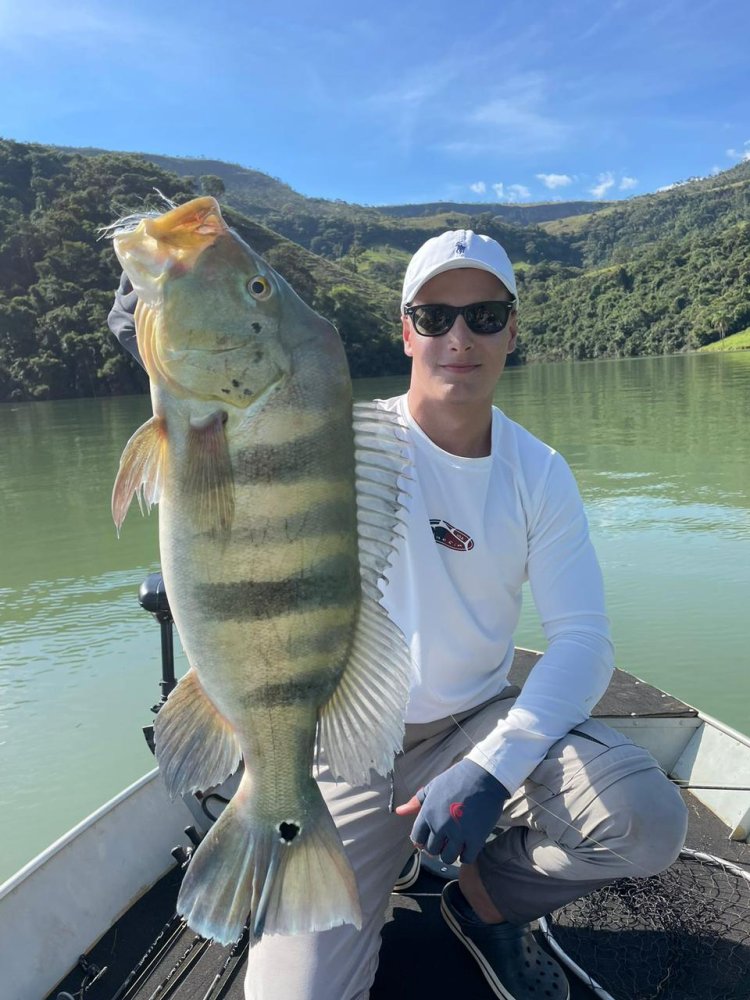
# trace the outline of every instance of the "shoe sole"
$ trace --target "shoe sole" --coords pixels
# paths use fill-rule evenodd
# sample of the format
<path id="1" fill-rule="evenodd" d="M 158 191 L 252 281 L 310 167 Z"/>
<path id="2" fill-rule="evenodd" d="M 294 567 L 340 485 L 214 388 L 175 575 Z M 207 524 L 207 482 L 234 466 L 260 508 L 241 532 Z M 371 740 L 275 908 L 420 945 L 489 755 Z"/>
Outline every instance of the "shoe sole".
<path id="1" fill-rule="evenodd" d="M 496 976 L 494 971 L 478 948 L 463 932 L 459 923 L 443 899 L 441 897 L 441 914 L 451 930 L 464 945 L 474 958 L 479 966 L 488 984 L 496 996 L 504 1000 L 519 1000 L 514 995 L 508 992 Z M 569 984 L 564 1000 L 570 1000 L 570 989 Z"/>
<path id="2" fill-rule="evenodd" d="M 421 860 L 419 855 L 415 855 L 415 862 L 414 860 L 408 875 L 403 878 L 399 877 L 394 884 L 392 892 L 400 892 L 406 890 L 415 884 L 419 877 L 421 869 Z"/>

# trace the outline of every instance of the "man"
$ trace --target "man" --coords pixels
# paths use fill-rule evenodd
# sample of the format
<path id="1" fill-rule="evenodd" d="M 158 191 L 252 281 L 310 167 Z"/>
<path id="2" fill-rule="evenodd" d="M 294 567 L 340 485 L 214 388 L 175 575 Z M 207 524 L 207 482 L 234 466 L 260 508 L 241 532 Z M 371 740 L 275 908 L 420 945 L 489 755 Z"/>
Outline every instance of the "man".
<path id="1" fill-rule="evenodd" d="M 534 941 L 532 920 L 620 876 L 652 875 L 672 863 L 685 839 L 686 813 L 679 794 L 647 753 L 589 716 L 611 677 L 613 660 L 601 578 L 577 487 L 564 459 L 492 406 L 495 389 L 517 337 L 516 282 L 507 254 L 494 240 L 464 230 L 430 239 L 412 258 L 405 276 L 402 303 L 403 347 L 413 363 L 408 394 L 380 404 L 402 414 L 414 455 L 406 537 L 395 558 L 382 601 L 410 643 L 415 675 L 408 708 L 404 752 L 395 757 L 393 775 L 357 789 L 332 779 L 323 752 L 317 777 L 357 876 L 363 912 L 362 931 L 347 925 L 318 934 L 265 937 L 249 951 L 246 1000 L 366 1000 L 377 966 L 380 935 L 390 891 L 415 844 L 447 862 L 462 860 L 459 880 L 445 886 L 441 908 L 447 924 L 474 957 L 494 994 L 506 1000 L 565 1000 L 570 992 L 563 971 Z M 520 692 L 507 683 L 524 580 L 528 579 L 549 645 Z M 124 342 L 128 335 L 123 285 L 110 324 Z M 502 832 L 486 843 L 496 825 Z"/>

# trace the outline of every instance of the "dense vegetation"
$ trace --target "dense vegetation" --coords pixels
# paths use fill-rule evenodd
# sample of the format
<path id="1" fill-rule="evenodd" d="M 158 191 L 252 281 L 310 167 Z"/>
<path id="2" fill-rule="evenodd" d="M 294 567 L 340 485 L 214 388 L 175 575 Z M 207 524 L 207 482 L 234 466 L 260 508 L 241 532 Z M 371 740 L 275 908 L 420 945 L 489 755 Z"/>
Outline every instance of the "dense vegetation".
<path id="1" fill-rule="evenodd" d="M 36 146 L 0 141 L 0 400 L 37 399 L 143 392 L 148 384 L 142 371 L 109 334 L 106 319 L 121 272 L 109 240 L 101 239 L 101 228 L 131 211 L 165 210 L 158 192 L 180 203 L 200 192 L 192 182 L 165 171 L 142 158 L 110 154 L 83 156 Z M 394 292 L 329 260 L 316 256 L 228 208 L 226 218 L 293 286 L 299 294 L 336 323 L 348 350 L 354 375 L 390 373 L 404 366 L 403 355 L 392 335 L 399 302 Z"/>
<path id="2" fill-rule="evenodd" d="M 179 203 L 199 193 L 210 193 L 222 200 L 228 220 L 312 305 L 338 325 L 355 377 L 404 371 L 398 324 L 398 292 L 408 256 L 428 237 L 447 228 L 474 228 L 501 240 L 517 267 L 521 298 L 519 360 L 627 356 L 693 349 L 750 327 L 750 162 L 708 179 L 690 181 L 671 190 L 618 203 L 517 206 L 454 204 L 375 208 L 304 198 L 282 182 L 253 170 L 215 161 L 64 150 L 0 140 L 0 399 L 37 399 L 144 391 L 145 375 L 110 336 L 105 321 L 120 272 L 110 242 L 100 238 L 100 229 L 127 212 L 165 207 L 155 189 Z"/>

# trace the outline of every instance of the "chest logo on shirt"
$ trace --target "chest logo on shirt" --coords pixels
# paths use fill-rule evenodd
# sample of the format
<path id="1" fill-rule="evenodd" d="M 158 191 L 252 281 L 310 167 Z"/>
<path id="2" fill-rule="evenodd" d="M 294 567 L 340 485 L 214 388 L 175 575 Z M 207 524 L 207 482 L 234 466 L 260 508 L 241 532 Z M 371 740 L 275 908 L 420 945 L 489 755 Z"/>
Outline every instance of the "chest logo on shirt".
<path id="1" fill-rule="evenodd" d="M 474 546 L 474 540 L 466 533 L 455 527 L 444 519 L 436 518 L 438 519 L 430 519 L 430 524 L 433 535 L 437 543 L 456 551 L 470 551 Z"/>

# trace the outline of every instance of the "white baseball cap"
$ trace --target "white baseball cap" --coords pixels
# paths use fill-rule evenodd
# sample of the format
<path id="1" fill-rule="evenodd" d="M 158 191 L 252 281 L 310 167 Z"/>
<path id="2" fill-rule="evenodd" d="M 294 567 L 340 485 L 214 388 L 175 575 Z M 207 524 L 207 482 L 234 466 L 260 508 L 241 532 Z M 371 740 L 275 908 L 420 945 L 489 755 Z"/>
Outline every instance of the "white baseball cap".
<path id="1" fill-rule="evenodd" d="M 510 259 L 501 245 L 488 236 L 477 234 L 470 230 L 448 231 L 426 241 L 416 252 L 408 265 L 404 279 L 401 308 L 412 301 L 419 289 L 431 278 L 445 271 L 457 268 L 477 268 L 490 272 L 502 282 L 514 298 L 517 298 L 516 282 Z"/>

